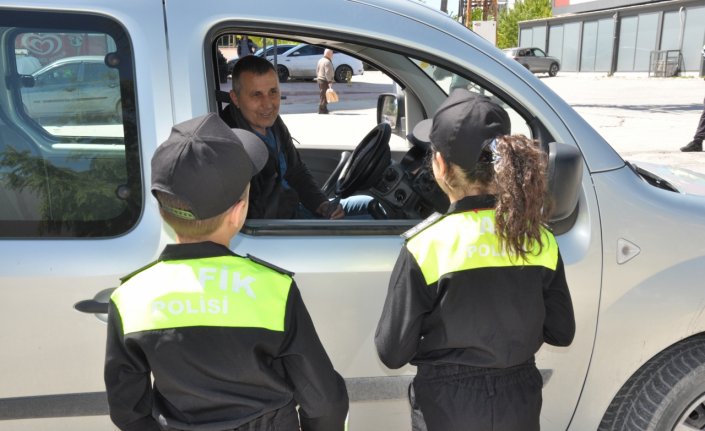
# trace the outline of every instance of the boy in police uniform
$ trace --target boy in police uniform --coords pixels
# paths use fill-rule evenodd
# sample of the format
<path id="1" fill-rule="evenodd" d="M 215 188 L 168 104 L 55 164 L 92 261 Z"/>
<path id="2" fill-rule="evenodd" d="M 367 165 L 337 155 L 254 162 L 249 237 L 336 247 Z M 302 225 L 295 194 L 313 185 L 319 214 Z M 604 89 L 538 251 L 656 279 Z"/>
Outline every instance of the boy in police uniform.
<path id="1" fill-rule="evenodd" d="M 228 248 L 231 240 L 240 230 L 247 216 L 249 181 L 262 167 L 269 156 L 263 142 L 248 130 L 231 129 L 213 113 L 175 125 L 168 139 L 157 149 L 152 160 L 152 192 L 159 202 L 161 216 L 176 232 L 177 244 L 167 245 L 157 261 L 124 278 L 110 299 L 105 377 L 111 419 L 122 430 L 300 430 L 343 430 L 349 405 L 344 379 L 335 371 L 319 339 L 292 275 L 254 258 L 238 256 Z"/>

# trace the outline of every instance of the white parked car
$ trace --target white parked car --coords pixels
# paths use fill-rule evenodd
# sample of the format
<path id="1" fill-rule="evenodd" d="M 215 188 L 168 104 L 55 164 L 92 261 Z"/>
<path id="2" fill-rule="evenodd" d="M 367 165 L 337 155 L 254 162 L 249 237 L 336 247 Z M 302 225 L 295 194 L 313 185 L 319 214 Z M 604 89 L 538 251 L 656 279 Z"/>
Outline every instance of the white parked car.
<path id="1" fill-rule="evenodd" d="M 306 44 L 300 44 L 283 53 L 278 55 L 278 59 L 277 70 L 280 82 L 286 82 L 289 78 L 298 79 L 315 79 L 317 62 L 323 55 L 325 47 L 321 46 Z M 353 75 L 361 75 L 364 73 L 363 62 L 356 58 L 341 52 L 334 52 L 333 58 L 334 72 L 334 78 L 336 82 L 348 82 Z M 274 60 L 268 56 L 269 61 Z"/>
<path id="2" fill-rule="evenodd" d="M 544 377 L 541 429 L 547 431 L 703 430 L 705 386 L 705 197 L 689 194 L 648 169 L 635 167 L 621 158 L 595 130 L 529 70 L 453 19 L 414 0 L 328 0 L 247 2 L 150 0 L 117 2 L 113 0 L 0 0 L 0 72 L 4 85 L 0 95 L 0 309 L 0 431 L 110 429 L 103 379 L 107 299 L 121 278 L 155 259 L 174 234 L 162 224 L 150 187 L 150 158 L 175 123 L 223 109 L 216 58 L 218 36 L 244 34 L 325 46 L 357 56 L 396 83 L 396 91 L 378 83 L 377 116 L 293 114 L 285 118 L 291 131 L 306 121 L 320 131 L 313 141 L 296 144 L 303 159 L 323 185 L 330 177 L 333 191 L 370 194 L 386 211 L 373 220 L 249 220 L 230 246 L 238 254 L 248 253 L 292 271 L 331 361 L 345 379 L 350 396 L 350 430 L 410 430 L 408 391 L 415 367 L 389 370 L 378 359 L 373 340 L 391 272 L 403 240 L 398 236 L 433 211 L 444 209 L 427 167 L 428 148 L 406 140 L 407 132 L 434 113 L 455 86 L 487 94 L 508 111 L 514 132 L 538 139 L 551 159 L 552 225 L 562 253 L 575 310 L 577 330 L 573 344 L 566 348 L 543 347 L 535 357 Z M 64 109 L 79 121 L 66 126 L 46 127 L 24 111 L 27 79 L 16 72 L 15 49 L 25 49 L 46 64 L 84 52 L 102 57 L 118 75 L 122 110 L 118 125 L 85 120 L 71 106 Z M 375 157 L 376 151 L 354 151 L 371 144 L 392 158 Z M 343 151 L 353 152 L 347 169 L 339 165 Z M 690 174 L 681 180 L 702 183 L 705 179 Z"/>

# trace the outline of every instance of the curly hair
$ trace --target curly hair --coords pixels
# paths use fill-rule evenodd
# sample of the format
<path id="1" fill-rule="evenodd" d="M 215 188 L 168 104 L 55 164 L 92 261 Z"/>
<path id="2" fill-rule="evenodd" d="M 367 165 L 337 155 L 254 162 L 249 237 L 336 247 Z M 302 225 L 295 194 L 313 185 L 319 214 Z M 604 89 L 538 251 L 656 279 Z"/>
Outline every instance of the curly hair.
<path id="1" fill-rule="evenodd" d="M 547 223 L 552 205 L 547 192 L 547 177 L 548 155 L 540 147 L 539 143 L 522 135 L 505 135 L 497 138 L 494 146 L 483 153 L 473 172 L 464 172 L 467 180 L 479 183 L 487 187 L 492 187 L 496 190 L 495 227 L 501 245 L 510 255 L 526 260 L 527 250 L 531 250 L 533 245 L 538 245 L 538 253 L 543 249 L 542 229 Z"/>

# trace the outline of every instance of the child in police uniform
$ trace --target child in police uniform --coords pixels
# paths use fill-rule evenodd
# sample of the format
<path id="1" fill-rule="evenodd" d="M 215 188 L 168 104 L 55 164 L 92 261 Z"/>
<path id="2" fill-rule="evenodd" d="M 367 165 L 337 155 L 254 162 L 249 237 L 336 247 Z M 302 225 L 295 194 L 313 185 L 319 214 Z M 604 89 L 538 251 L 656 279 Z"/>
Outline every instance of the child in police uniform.
<path id="1" fill-rule="evenodd" d="M 250 178 L 260 170 L 269 156 L 264 143 L 251 132 L 230 128 L 213 113 L 175 125 L 168 139 L 156 150 L 152 160 L 152 191 L 159 203 L 161 216 L 176 232 L 177 244 L 167 245 L 157 261 L 124 278 L 110 299 L 105 377 L 111 419 L 121 430 L 300 430 L 343 430 L 349 405 L 344 381 L 334 369 L 320 342 L 292 275 L 250 256 L 242 257 L 227 248 L 246 220 Z"/>
<path id="2" fill-rule="evenodd" d="M 417 366 L 417 374 L 410 388 L 413 430 L 448 431 L 538 431 L 541 405 L 542 378 L 534 362 L 534 355 L 543 343 L 566 347 L 572 342 L 575 326 L 572 304 L 557 243 L 552 233 L 545 226 L 550 212 L 545 201 L 547 156 L 534 141 L 522 136 L 509 136 L 510 124 L 507 113 L 488 98 L 459 88 L 442 103 L 432 120 L 426 120 L 415 127 L 413 134 L 417 140 L 430 143 L 432 150 L 432 167 L 436 181 L 451 201 L 450 207 L 444 215 L 436 215 L 405 234 L 406 241 L 392 274 L 387 297 L 375 338 L 380 359 L 391 368 L 398 368 L 409 362 Z"/>

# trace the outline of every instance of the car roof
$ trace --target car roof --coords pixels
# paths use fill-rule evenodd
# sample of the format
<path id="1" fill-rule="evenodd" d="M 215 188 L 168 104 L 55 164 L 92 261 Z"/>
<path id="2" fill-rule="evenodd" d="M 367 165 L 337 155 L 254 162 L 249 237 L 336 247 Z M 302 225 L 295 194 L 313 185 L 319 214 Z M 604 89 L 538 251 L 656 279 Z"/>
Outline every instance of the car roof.
<path id="1" fill-rule="evenodd" d="M 82 56 L 64 57 L 46 65 L 40 69 L 34 72 L 33 75 L 37 75 L 49 69 L 57 67 L 65 64 L 81 62 L 90 62 L 105 63 L 105 57 L 102 55 L 84 55 Z"/>

